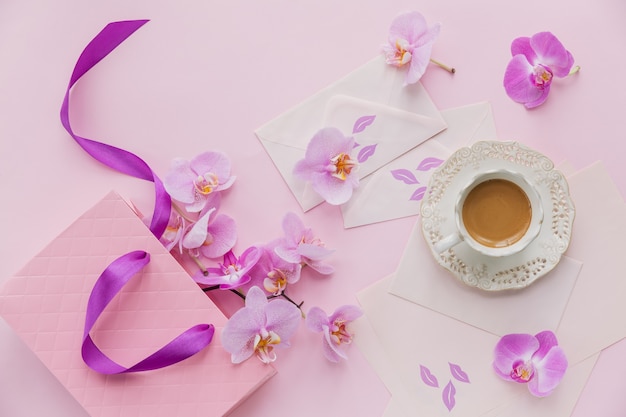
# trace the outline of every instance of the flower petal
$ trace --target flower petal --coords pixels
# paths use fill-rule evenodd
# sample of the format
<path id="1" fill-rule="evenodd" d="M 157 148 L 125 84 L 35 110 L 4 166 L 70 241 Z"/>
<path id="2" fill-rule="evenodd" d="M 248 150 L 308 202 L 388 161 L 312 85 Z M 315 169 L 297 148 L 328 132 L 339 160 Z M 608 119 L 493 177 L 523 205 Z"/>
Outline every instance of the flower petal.
<path id="1" fill-rule="evenodd" d="M 319 194 L 325 201 L 332 205 L 340 205 L 346 203 L 351 197 L 353 193 L 353 189 L 358 185 L 359 181 L 354 175 L 350 175 L 345 181 L 331 176 L 326 173 L 322 174 L 314 175 L 311 179 L 313 190 Z M 354 180 L 350 180 L 351 176 Z"/>
<path id="2" fill-rule="evenodd" d="M 236 242 L 237 238 L 237 228 L 235 220 L 228 216 L 223 214 L 219 214 L 208 227 L 208 233 L 212 236 L 212 241 L 200 247 L 200 250 L 203 255 L 209 258 L 217 258 L 222 256 L 232 249 Z"/>
<path id="3" fill-rule="evenodd" d="M 306 227 L 298 215 L 292 212 L 288 212 L 284 217 L 282 223 L 282 228 L 285 236 L 292 244 L 297 244 L 303 235 Z"/>
<path id="4" fill-rule="evenodd" d="M 503 85 L 508 96 L 515 101 L 519 103 L 534 103 L 542 98 L 545 102 L 544 91 L 550 91 L 547 89 L 541 90 L 537 88 L 531 80 L 531 76 L 533 72 L 533 68 L 524 55 L 515 55 L 506 67 Z"/>
<path id="5" fill-rule="evenodd" d="M 308 329 L 315 332 L 321 332 L 324 326 L 328 327 L 330 322 L 329 318 L 325 312 L 321 308 L 317 307 L 311 307 L 306 316 L 305 322 Z"/>
<path id="6" fill-rule="evenodd" d="M 553 347 L 558 345 L 558 342 L 556 336 L 552 331 L 547 330 L 539 333 L 535 335 L 535 336 L 539 342 L 539 349 L 533 354 L 532 358 L 533 362 L 540 362 Z"/>
<path id="7" fill-rule="evenodd" d="M 334 272 L 334 268 L 330 265 L 324 263 L 320 261 L 307 261 L 307 265 L 312 269 L 321 274 L 325 275 L 329 275 L 333 273 Z"/>
<path id="8" fill-rule="evenodd" d="M 525 56 L 527 61 L 533 66 L 539 63 L 536 53 L 531 46 L 530 41 L 530 37 L 519 37 L 514 39 L 511 45 L 511 55 L 513 56 L 521 54 Z"/>
<path id="9" fill-rule="evenodd" d="M 231 359 L 233 363 L 239 363 L 252 356 L 254 350 L 253 341 L 255 336 L 263 325 L 263 317 L 250 309 L 242 308 L 233 314 L 233 315 L 226 324 L 222 332 L 221 339 L 221 343 L 225 350 L 231 353 Z"/>
<path id="10" fill-rule="evenodd" d="M 196 175 L 203 175 L 210 172 L 217 175 L 220 184 L 227 182 L 230 179 L 231 165 L 229 158 L 224 154 L 220 152 L 210 152 L 212 151 L 202 153 L 193 158 L 190 163 L 190 168 L 194 171 Z"/>
<path id="11" fill-rule="evenodd" d="M 166 190 L 174 200 L 187 204 L 193 203 L 195 199 L 194 196 L 194 192 L 193 179 L 195 175 L 191 169 L 188 161 L 181 158 L 175 158 L 172 162 L 171 168 L 167 175 L 163 179 L 163 184 Z"/>
<path id="12" fill-rule="evenodd" d="M 325 247 L 313 244 L 303 243 L 298 246 L 297 252 L 303 257 L 313 260 L 322 260 L 328 258 L 334 251 Z"/>
<path id="13" fill-rule="evenodd" d="M 298 328 L 302 316 L 300 311 L 293 303 L 280 299 L 269 301 L 265 309 L 266 319 L 266 329 L 269 331 L 273 331 L 281 337 L 281 343 L 286 342 L 291 338 Z"/>
<path id="14" fill-rule="evenodd" d="M 210 216 L 215 210 L 214 208 L 203 215 L 193 226 L 185 235 L 182 242 L 183 247 L 187 249 L 195 249 L 203 245 L 207 237 L 208 222 Z"/>
<path id="15" fill-rule="evenodd" d="M 555 389 L 562 379 L 568 366 L 568 361 L 561 347 L 557 346 L 553 346 L 546 354 L 541 361 L 537 362 L 533 360 L 535 368 L 535 377 L 529 381 L 528 388 L 533 395 L 541 397 L 548 395 Z"/>
<path id="16" fill-rule="evenodd" d="M 351 322 L 362 316 L 363 312 L 361 308 L 357 306 L 353 305 L 344 305 L 337 308 L 329 318 L 329 322 L 333 322 L 338 319 L 347 322 Z"/>
<path id="17" fill-rule="evenodd" d="M 527 334 L 509 334 L 502 337 L 499 341 L 494 350 L 494 360 L 493 365 L 496 373 L 504 379 L 511 380 L 510 374 L 513 368 L 513 363 L 519 360 L 527 361 L 531 359 L 533 353 L 537 351 L 539 347 L 539 341 L 533 335 Z"/>
<path id="18" fill-rule="evenodd" d="M 341 361 L 341 359 L 347 359 L 347 356 L 339 346 L 331 340 L 330 331 L 329 326 L 324 326 L 323 332 L 324 336 L 323 341 L 323 351 L 324 355 L 328 360 L 332 362 L 337 363 Z"/>
<path id="19" fill-rule="evenodd" d="M 399 15 L 392 21 L 389 32 L 389 42 L 394 45 L 397 39 L 402 39 L 406 40 L 411 44 L 417 41 L 421 35 L 423 35 L 428 29 L 426 20 L 422 14 L 416 11 L 410 11 L 412 12 L 403 13 Z"/>
<path id="20" fill-rule="evenodd" d="M 560 77 L 565 77 L 569 72 L 573 64 L 573 58 L 560 41 L 551 32 L 540 32 L 530 37 L 530 45 L 537 54 L 538 59 L 540 63 L 549 66 L 555 76 Z"/>

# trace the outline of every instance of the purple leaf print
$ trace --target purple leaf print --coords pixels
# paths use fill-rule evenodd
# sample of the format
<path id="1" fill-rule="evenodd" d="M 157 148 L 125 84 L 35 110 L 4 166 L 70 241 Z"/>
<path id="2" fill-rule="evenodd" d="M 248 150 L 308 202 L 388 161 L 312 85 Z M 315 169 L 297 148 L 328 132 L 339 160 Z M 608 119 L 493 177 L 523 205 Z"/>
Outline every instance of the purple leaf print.
<path id="1" fill-rule="evenodd" d="M 406 184 L 418 184 L 419 182 L 412 172 L 408 170 L 404 169 L 399 169 L 395 170 L 392 170 L 391 173 L 394 178 L 398 180 L 402 181 Z"/>
<path id="2" fill-rule="evenodd" d="M 361 163 L 365 162 L 368 159 L 375 153 L 376 148 L 376 144 L 372 145 L 369 145 L 362 148 L 359 152 L 357 158 L 358 162 Z"/>
<path id="3" fill-rule="evenodd" d="M 422 379 L 426 385 L 433 387 L 438 388 L 438 381 L 436 377 L 432 374 L 428 368 L 422 365 L 420 365 L 420 374 Z"/>
<path id="4" fill-rule="evenodd" d="M 461 382 L 468 383 L 470 383 L 469 377 L 468 377 L 467 373 L 463 371 L 461 367 L 457 364 L 449 363 L 451 373 L 454 378 Z"/>
<path id="5" fill-rule="evenodd" d="M 451 380 L 444 388 L 442 394 L 442 398 L 444 403 L 450 412 L 453 409 L 456 403 L 455 397 L 456 391 L 456 389 Z"/>
<path id="6" fill-rule="evenodd" d="M 417 168 L 417 170 L 422 171 L 427 171 L 435 168 L 442 164 L 444 161 L 440 159 L 433 157 L 428 157 L 423 160 L 422 160 Z"/>
<path id="7" fill-rule="evenodd" d="M 411 195 L 410 200 L 413 201 L 418 201 L 422 199 L 423 199 L 424 196 L 427 189 L 427 187 L 419 187 L 419 188 L 415 190 L 415 192 Z"/>
<path id="8" fill-rule="evenodd" d="M 355 124 L 354 124 L 352 133 L 359 133 L 366 129 L 365 128 L 373 123 L 376 117 L 375 115 L 371 115 L 367 116 L 363 116 L 356 120 Z"/>

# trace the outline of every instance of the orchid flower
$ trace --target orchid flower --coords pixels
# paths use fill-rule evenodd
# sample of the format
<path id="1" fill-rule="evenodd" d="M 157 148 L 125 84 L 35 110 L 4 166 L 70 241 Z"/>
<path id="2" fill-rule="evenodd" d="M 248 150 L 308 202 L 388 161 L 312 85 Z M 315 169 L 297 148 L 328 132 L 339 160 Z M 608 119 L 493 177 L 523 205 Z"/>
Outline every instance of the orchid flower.
<path id="1" fill-rule="evenodd" d="M 419 12 L 414 11 L 401 14 L 392 21 L 389 32 L 388 43 L 383 46 L 383 51 L 386 57 L 386 62 L 390 65 L 398 67 L 409 66 L 405 78 L 405 85 L 416 83 L 424 74 L 428 65 L 431 61 L 441 66 L 451 72 L 455 71 L 438 62 L 431 59 L 432 47 L 439 34 L 441 25 L 437 22 L 429 28 L 425 19 Z"/>
<path id="2" fill-rule="evenodd" d="M 275 240 L 261 248 L 262 252 L 260 259 L 250 272 L 252 278 L 251 285 L 261 285 L 270 295 L 279 296 L 283 293 L 288 285 L 296 283 L 300 278 L 302 266 L 299 262 L 295 263 L 287 262 L 276 254 L 275 249 L 280 240 Z"/>
<path id="3" fill-rule="evenodd" d="M 217 258 L 222 256 L 232 249 L 236 242 L 237 238 L 237 233 L 236 222 L 229 216 L 222 214 L 217 214 L 217 208 L 213 207 L 200 215 L 200 218 L 186 231 L 181 245 L 186 249 L 193 251 L 192 255 L 197 257 L 200 254 L 208 258 Z"/>
<path id="4" fill-rule="evenodd" d="M 263 291 L 257 287 L 252 287 L 247 294 L 245 302 L 245 307 L 235 312 L 224 328 L 221 337 L 223 347 L 231 354 L 231 362 L 240 363 L 255 354 L 263 363 L 270 363 L 276 360 L 275 348 L 289 346 L 289 340 L 295 333 L 299 324 L 301 316 L 300 310 L 288 301 L 279 299 L 268 301 Z"/>
<path id="5" fill-rule="evenodd" d="M 503 82 L 507 95 L 516 102 L 524 104 L 526 108 L 533 108 L 545 102 L 549 93 L 553 77 L 565 77 L 578 71 L 579 67 L 572 69 L 574 60 L 572 55 L 551 32 L 541 32 L 529 37 L 519 37 L 512 42 L 511 51 L 513 56 L 506 69 Z"/>
<path id="6" fill-rule="evenodd" d="M 345 305 L 340 307 L 329 316 L 319 307 L 312 307 L 309 311 L 306 318 L 306 325 L 311 331 L 323 333 L 323 352 L 326 358 L 333 362 L 338 362 L 342 359 L 347 359 L 345 352 L 346 347 L 351 343 L 353 337 L 346 327 L 349 323 L 357 319 L 363 314 L 362 310 L 358 307 L 350 305 Z"/>
<path id="7" fill-rule="evenodd" d="M 244 251 L 238 259 L 230 249 L 224 256 L 223 263 L 220 264 L 219 268 L 207 268 L 206 271 L 201 271 L 195 274 L 193 278 L 196 282 L 202 285 L 219 285 L 219 288 L 225 290 L 238 288 L 249 282 L 252 279 L 249 273 L 251 269 L 257 262 L 261 255 L 261 250 L 253 245 Z"/>
<path id="8" fill-rule="evenodd" d="M 323 263 L 322 261 L 335 251 L 324 248 L 323 242 L 315 237 L 311 229 L 306 227 L 298 216 L 294 213 L 289 212 L 284 216 L 282 225 L 284 233 L 284 237 L 278 242 L 274 250 L 277 255 L 284 260 L 290 263 L 307 265 L 321 274 L 331 274 L 334 270 L 331 266 Z"/>
<path id="9" fill-rule="evenodd" d="M 327 202 L 334 205 L 339 205 L 348 201 L 352 195 L 353 191 L 359 184 L 359 180 L 356 174 L 358 161 L 350 155 L 356 143 L 352 137 L 345 137 L 337 128 L 329 127 L 319 130 L 308 143 L 304 158 L 296 163 L 293 173 L 297 177 L 310 182 L 313 189 Z"/>
<path id="10" fill-rule="evenodd" d="M 205 207 L 215 197 L 217 192 L 227 189 L 234 183 L 235 177 L 231 175 L 231 163 L 227 156 L 219 152 L 205 152 L 195 157 L 190 161 L 180 158 L 173 159 L 171 171 L 165 176 L 163 181 L 165 189 L 173 199 L 181 203 L 189 213 L 200 213 Z"/>
<path id="11" fill-rule="evenodd" d="M 558 344 L 555 334 L 550 331 L 543 331 L 534 336 L 529 334 L 510 334 L 502 337 L 495 348 L 495 358 L 493 364 L 496 373 L 503 379 L 520 383 L 527 383 L 529 391 L 535 396 L 542 397 L 549 395 L 556 387 L 564 376 L 568 363 L 562 348 Z"/>
<path id="12" fill-rule="evenodd" d="M 182 255 L 183 251 L 182 241 L 185 231 L 188 225 L 184 217 L 179 214 L 176 210 L 171 210 L 170 216 L 167 227 L 159 240 L 165 247 L 167 251 L 171 251 L 178 246 L 179 251 Z M 146 219 L 147 224 L 151 224 L 147 221 Z"/>

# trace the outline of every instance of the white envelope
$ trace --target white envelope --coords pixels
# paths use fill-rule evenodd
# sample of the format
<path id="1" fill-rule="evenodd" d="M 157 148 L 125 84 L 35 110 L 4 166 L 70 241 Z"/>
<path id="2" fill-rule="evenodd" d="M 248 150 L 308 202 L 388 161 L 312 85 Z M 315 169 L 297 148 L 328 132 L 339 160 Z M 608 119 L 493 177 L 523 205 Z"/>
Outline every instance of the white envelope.
<path id="1" fill-rule="evenodd" d="M 448 128 L 394 160 L 372 174 L 363 179 L 350 200 L 341 206 L 344 223 L 344 227 L 348 228 L 419 214 L 421 197 L 426 189 L 432 170 L 445 160 L 457 149 L 480 140 L 496 140 L 496 130 L 491 108 L 488 101 L 441 111 Z"/>
<path id="2" fill-rule="evenodd" d="M 311 209 L 323 201 L 307 184 L 293 176 L 292 172 L 296 162 L 304 157 L 307 145 L 316 132 L 330 123 L 341 129 L 346 136 L 353 136 L 360 146 L 376 145 L 374 154 L 363 165 L 358 176 L 363 177 L 391 161 L 446 128 L 444 119 L 420 83 L 404 86 L 403 73 L 385 63 L 383 57 L 379 56 L 280 116 L 257 129 L 255 133 L 304 211 Z M 357 122 L 363 116 L 370 117 L 371 124 L 361 125 L 362 130 L 354 129 Z"/>
<path id="3" fill-rule="evenodd" d="M 597 354 L 569 367 L 564 379 L 550 396 L 543 398 L 532 397 L 525 385 L 504 381 L 497 377 L 492 367 L 493 351 L 499 337 L 391 294 L 387 290 L 394 276 L 389 276 L 358 293 L 358 299 L 365 313 L 364 317 L 352 323 L 355 334 L 355 343 L 376 371 L 392 395 L 385 417 L 431 416 L 496 417 L 521 417 L 531 415 L 537 417 L 566 417 L 570 415 L 597 359 Z M 451 371 L 453 364 L 464 372 L 467 378 L 459 378 Z M 426 368 L 430 380 L 437 384 L 427 384 L 422 375 L 422 367 Z M 450 386 L 454 386 L 453 390 L 445 390 Z"/>

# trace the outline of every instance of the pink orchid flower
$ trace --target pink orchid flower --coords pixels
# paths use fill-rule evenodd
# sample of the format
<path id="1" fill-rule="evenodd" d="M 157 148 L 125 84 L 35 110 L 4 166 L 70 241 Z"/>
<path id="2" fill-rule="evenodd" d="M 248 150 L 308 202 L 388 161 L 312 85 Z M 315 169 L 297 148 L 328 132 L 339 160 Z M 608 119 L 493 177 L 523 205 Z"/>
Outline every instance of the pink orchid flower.
<path id="1" fill-rule="evenodd" d="M 232 249 L 236 242 L 237 238 L 237 229 L 235 220 L 229 216 L 222 214 L 217 214 L 217 208 L 213 207 L 200 215 L 199 219 L 189 227 L 182 240 L 182 247 L 191 251 L 193 256 L 197 256 L 200 254 L 208 258 L 217 258 L 223 256 Z"/>
<path id="2" fill-rule="evenodd" d="M 182 242 L 185 231 L 188 225 L 184 217 L 179 214 L 176 210 L 171 210 L 170 216 L 167 227 L 159 240 L 168 251 L 172 251 L 175 247 L 178 247 L 179 252 L 183 254 L 183 247 Z M 145 223 L 149 225 L 150 224 L 146 219 Z"/>
<path id="3" fill-rule="evenodd" d="M 295 263 L 287 262 L 276 254 L 275 249 L 279 243 L 278 239 L 262 247 L 262 253 L 259 260 L 249 274 L 253 277 L 249 284 L 262 286 L 270 295 L 279 296 L 284 292 L 288 285 L 298 282 L 300 278 L 302 266 L 299 262 Z"/>
<path id="4" fill-rule="evenodd" d="M 247 294 L 245 302 L 245 307 L 235 312 L 224 328 L 221 337 L 223 347 L 231 354 L 231 361 L 239 364 L 255 354 L 263 363 L 270 363 L 276 360 L 275 348 L 289 346 L 289 340 L 297 330 L 301 317 L 301 312 L 296 306 L 286 300 L 276 299 L 269 302 L 261 289 L 257 287 L 252 287 Z"/>
<path id="5" fill-rule="evenodd" d="M 358 163 L 350 154 L 354 148 L 355 140 L 351 137 L 345 137 L 338 129 L 330 127 L 322 129 L 315 134 L 308 144 L 305 154 L 305 158 L 297 162 L 293 170 L 294 175 L 305 181 L 310 181 L 312 188 L 327 202 L 334 205 L 339 205 L 348 201 L 352 195 L 354 188 L 358 186 L 359 180 L 356 174 Z"/>
<path id="6" fill-rule="evenodd" d="M 311 331 L 323 333 L 323 352 L 326 358 L 333 362 L 338 362 L 342 359 L 348 359 L 345 351 L 348 345 L 352 342 L 353 336 L 347 329 L 347 325 L 358 318 L 363 314 L 362 310 L 358 307 L 350 305 L 345 305 L 340 307 L 329 316 L 319 307 L 312 307 L 309 311 L 306 318 L 306 325 Z"/>
<path id="7" fill-rule="evenodd" d="M 238 288 L 248 283 L 251 279 L 249 272 L 258 261 L 261 255 L 261 250 L 253 245 L 244 251 L 238 259 L 230 249 L 226 254 L 223 261 L 218 268 L 206 268 L 206 274 L 201 271 L 193 275 L 193 279 L 199 284 L 206 286 L 219 285 L 220 289 L 226 290 Z"/>
<path id="8" fill-rule="evenodd" d="M 225 154 L 218 152 L 205 152 L 195 157 L 190 161 L 180 158 L 173 159 L 171 171 L 165 176 L 163 181 L 165 189 L 173 199 L 181 203 L 189 213 L 197 213 L 203 210 L 207 204 L 211 202 L 218 192 L 229 188 L 235 182 L 235 177 L 231 175 L 231 162 Z"/>
<path id="9" fill-rule="evenodd" d="M 511 51 L 513 56 L 506 69 L 503 82 L 507 95 L 516 102 L 524 104 L 526 108 L 533 108 L 540 105 L 546 101 L 554 77 L 565 77 L 577 71 L 579 67 L 572 70 L 574 60 L 572 55 L 551 32 L 541 32 L 529 37 L 519 37 L 512 42 Z"/>
<path id="10" fill-rule="evenodd" d="M 510 334 L 502 337 L 495 348 L 495 358 L 493 364 L 496 373 L 503 379 L 520 383 L 527 383 L 529 391 L 535 396 L 542 397 L 549 395 L 561 381 L 569 364 L 563 351 L 559 346 L 555 334 L 550 331 L 543 331 L 534 336 L 529 334 Z"/>
<path id="11" fill-rule="evenodd" d="M 389 32 L 388 43 L 382 47 L 386 57 L 386 62 L 391 65 L 398 67 L 409 66 L 405 77 L 405 84 L 412 84 L 417 82 L 422 77 L 426 70 L 431 58 L 432 47 L 439 34 L 441 25 L 437 22 L 429 28 L 425 19 L 419 12 L 414 11 L 401 14 L 393 20 Z"/>
<path id="12" fill-rule="evenodd" d="M 274 250 L 277 255 L 288 263 L 307 265 L 321 274 L 330 274 L 335 271 L 331 266 L 321 262 L 335 251 L 324 248 L 324 243 L 315 237 L 311 229 L 306 227 L 298 216 L 294 213 L 290 212 L 285 215 L 282 225 L 284 233 L 284 237 L 277 243 Z"/>

